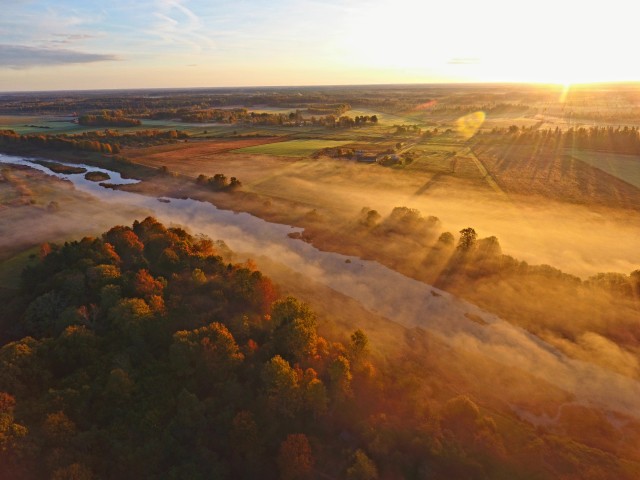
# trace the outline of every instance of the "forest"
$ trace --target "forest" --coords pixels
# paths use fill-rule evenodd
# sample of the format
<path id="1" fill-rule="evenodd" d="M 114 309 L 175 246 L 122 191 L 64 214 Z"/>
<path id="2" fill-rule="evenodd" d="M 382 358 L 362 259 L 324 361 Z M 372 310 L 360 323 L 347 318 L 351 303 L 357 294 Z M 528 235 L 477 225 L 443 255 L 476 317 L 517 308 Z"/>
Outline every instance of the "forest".
<path id="1" fill-rule="evenodd" d="M 97 238 L 41 246 L 38 263 L 25 269 L 19 294 L 9 301 L 3 314 L 0 356 L 0 464 L 5 478 L 25 479 L 36 478 L 271 478 L 294 479 L 327 477 L 357 479 L 396 478 L 553 478 L 571 462 L 576 472 L 590 472 L 603 458 L 599 453 L 577 465 L 569 460 L 572 455 L 583 456 L 559 438 L 539 432 L 526 448 L 507 444 L 494 418 L 466 395 L 448 395 L 435 391 L 428 395 L 410 379 L 418 357 L 388 363 L 371 354 L 367 333 L 357 329 L 346 339 L 327 338 L 318 333 L 316 315 L 307 305 L 292 297 L 278 298 L 278 288 L 251 263 L 231 264 L 222 259 L 227 246 L 201 236 L 193 236 L 179 228 L 168 228 L 150 217 L 129 227 L 117 225 Z M 544 452 L 549 460 L 545 465 L 535 461 Z M 611 466 L 623 478 L 629 478 L 623 469 Z"/>
<path id="2" fill-rule="evenodd" d="M 636 122 L 580 123 L 574 119 L 610 99 L 603 92 L 573 88 L 561 100 L 559 89 L 503 86 L 390 86 L 300 87 L 155 91 L 16 93 L 0 95 L 0 151 L 0 402 L 0 479 L 202 478 L 335 479 L 635 479 L 640 477 L 636 391 L 640 391 L 639 266 L 637 254 L 640 134 Z M 640 97 L 622 87 L 617 92 L 634 103 Z M 132 182 L 117 186 L 117 173 Z"/>
<path id="3" fill-rule="evenodd" d="M 184 140 L 190 138 L 187 133 L 175 130 L 166 131 L 152 130 L 139 130 L 134 132 L 124 133 L 108 129 L 102 132 L 86 132 L 79 134 L 63 134 L 59 135 L 43 134 L 35 134 L 21 135 L 12 130 L 0 130 L 0 148 L 7 152 L 22 151 L 25 147 L 29 147 L 46 151 L 66 150 L 71 151 L 77 150 L 110 154 L 117 154 L 121 152 L 122 146 L 147 146 L 175 142 L 179 140 Z"/>
<path id="4" fill-rule="evenodd" d="M 78 124 L 85 126 L 96 126 L 119 127 L 129 127 L 142 125 L 141 124 L 140 120 L 126 117 L 122 111 L 114 111 L 112 112 L 104 111 L 100 114 L 96 115 L 89 114 L 78 116 Z"/>

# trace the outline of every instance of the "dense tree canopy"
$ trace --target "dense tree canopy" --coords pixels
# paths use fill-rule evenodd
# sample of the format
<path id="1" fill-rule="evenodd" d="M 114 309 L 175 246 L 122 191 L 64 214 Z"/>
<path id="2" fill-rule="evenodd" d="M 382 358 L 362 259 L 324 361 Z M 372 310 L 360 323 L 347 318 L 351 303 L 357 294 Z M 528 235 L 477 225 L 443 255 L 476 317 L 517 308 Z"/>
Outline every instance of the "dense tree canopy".
<path id="1" fill-rule="evenodd" d="M 205 237 L 195 237 L 179 228 L 168 228 L 150 217 L 129 227 L 117 225 L 99 237 L 43 247 L 40 262 L 24 271 L 17 303 L 22 306 L 11 332 L 0 332 L 6 340 L 0 351 L 0 477 L 14 479 L 168 478 L 173 479 L 224 478 L 350 478 L 355 479 L 402 478 L 459 478 L 519 478 L 519 465 L 505 459 L 505 444 L 494 420 L 466 395 L 446 402 L 440 414 L 432 412 L 401 364 L 385 370 L 372 365 L 368 335 L 358 328 L 344 343 L 324 339 L 317 331 L 317 318 L 309 306 L 292 297 L 276 299 L 274 284 L 249 265 L 234 265 L 223 261 L 218 245 Z M 544 442 L 531 450 L 534 457 L 544 446 Z"/>

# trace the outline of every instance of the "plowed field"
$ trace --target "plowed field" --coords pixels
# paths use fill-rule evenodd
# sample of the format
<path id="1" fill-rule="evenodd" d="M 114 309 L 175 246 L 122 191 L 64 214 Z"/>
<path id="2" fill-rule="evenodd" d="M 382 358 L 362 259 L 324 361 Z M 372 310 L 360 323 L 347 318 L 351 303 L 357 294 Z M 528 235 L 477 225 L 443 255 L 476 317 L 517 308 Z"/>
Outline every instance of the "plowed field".
<path id="1" fill-rule="evenodd" d="M 474 152 L 501 188 L 508 193 L 524 195 L 540 195 L 550 199 L 588 205 L 604 205 L 609 207 L 640 210 L 640 189 L 587 163 L 562 152 L 542 151 L 536 152 L 532 146 L 483 146 L 474 148 Z"/>

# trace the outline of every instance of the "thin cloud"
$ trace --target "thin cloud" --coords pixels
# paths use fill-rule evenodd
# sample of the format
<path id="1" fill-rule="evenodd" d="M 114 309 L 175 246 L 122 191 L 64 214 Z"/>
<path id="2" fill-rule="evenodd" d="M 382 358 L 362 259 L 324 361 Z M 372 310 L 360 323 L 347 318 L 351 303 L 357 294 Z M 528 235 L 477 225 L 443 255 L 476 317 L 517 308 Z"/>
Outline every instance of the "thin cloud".
<path id="1" fill-rule="evenodd" d="M 54 33 L 53 36 L 61 38 L 67 41 L 78 41 L 87 39 L 96 38 L 96 35 L 82 34 L 76 34 L 58 33 Z"/>
<path id="2" fill-rule="evenodd" d="M 116 56 L 108 54 L 102 54 L 88 53 L 64 49 L 58 49 L 40 48 L 17 45 L 0 45 L 0 65 L 14 69 L 20 69 L 38 66 L 49 66 L 90 63 L 108 61 L 115 61 L 120 59 Z"/>
<path id="3" fill-rule="evenodd" d="M 209 37 L 203 33 L 203 25 L 200 17 L 186 6 L 184 0 L 158 0 L 156 4 L 159 11 L 153 13 L 154 17 L 158 20 L 155 24 L 153 30 L 148 32 L 161 38 L 165 43 L 172 44 L 185 45 L 191 48 L 195 51 L 200 52 L 203 46 L 208 47 L 212 47 L 213 43 Z"/>
<path id="4" fill-rule="evenodd" d="M 96 35 L 82 34 L 65 34 L 56 33 L 52 34 L 54 39 L 42 43 L 51 45 L 55 48 L 64 45 L 77 44 L 97 37 Z"/>

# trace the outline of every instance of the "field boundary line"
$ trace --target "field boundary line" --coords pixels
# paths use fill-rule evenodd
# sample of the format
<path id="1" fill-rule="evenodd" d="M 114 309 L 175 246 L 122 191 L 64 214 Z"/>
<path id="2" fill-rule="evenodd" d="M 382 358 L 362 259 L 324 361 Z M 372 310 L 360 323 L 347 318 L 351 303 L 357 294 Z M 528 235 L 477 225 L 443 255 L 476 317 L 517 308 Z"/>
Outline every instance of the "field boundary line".
<path id="1" fill-rule="evenodd" d="M 505 191 L 500 187 L 492 176 L 479 158 L 472 152 L 471 148 L 467 148 L 467 151 L 463 152 L 463 154 L 459 154 L 459 156 L 467 156 L 474 162 L 480 173 L 482 177 L 493 190 L 500 196 L 507 201 L 511 201 L 511 200 Z"/>

